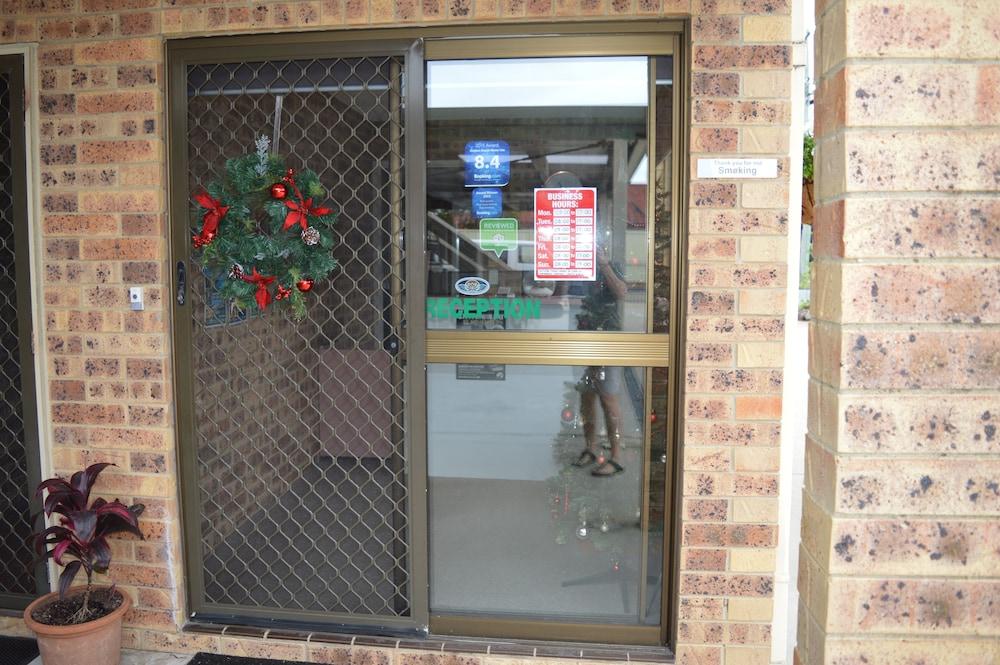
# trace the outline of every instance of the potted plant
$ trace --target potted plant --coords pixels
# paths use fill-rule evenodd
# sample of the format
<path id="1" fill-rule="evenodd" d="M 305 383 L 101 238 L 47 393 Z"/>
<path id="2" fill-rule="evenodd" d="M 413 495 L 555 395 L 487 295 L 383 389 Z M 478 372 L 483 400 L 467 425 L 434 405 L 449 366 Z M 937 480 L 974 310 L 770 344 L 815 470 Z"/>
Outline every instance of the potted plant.
<path id="1" fill-rule="evenodd" d="M 59 515 L 58 522 L 34 534 L 35 549 L 43 561 L 50 558 L 64 569 L 59 577 L 58 590 L 35 600 L 25 609 L 24 618 L 28 628 L 35 633 L 44 665 L 118 665 L 120 659 L 122 618 L 132 604 L 128 595 L 111 586 L 94 586 L 93 573 L 105 573 L 111 562 L 112 555 L 108 536 L 126 531 L 143 538 L 137 520 L 144 508 L 141 503 L 128 507 L 116 499 L 110 502 L 102 498 L 90 499 L 91 490 L 101 471 L 112 464 L 99 462 L 73 474 L 69 481 L 58 477 L 43 481 L 35 491 L 39 498 L 45 493 L 42 511 L 46 518 Z M 86 585 L 70 587 L 81 568 L 86 575 Z"/>

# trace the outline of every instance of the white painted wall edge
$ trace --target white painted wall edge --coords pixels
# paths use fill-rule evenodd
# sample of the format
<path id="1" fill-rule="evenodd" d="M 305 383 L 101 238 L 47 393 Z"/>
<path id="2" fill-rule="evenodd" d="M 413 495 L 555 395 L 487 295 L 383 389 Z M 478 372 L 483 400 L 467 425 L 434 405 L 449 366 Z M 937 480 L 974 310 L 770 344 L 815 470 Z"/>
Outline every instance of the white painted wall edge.
<path id="1" fill-rule="evenodd" d="M 771 644 L 771 664 L 776 665 L 791 665 L 796 638 L 798 613 L 791 600 L 797 580 L 792 553 L 799 547 L 800 529 L 793 516 L 800 513 L 802 499 L 795 472 L 795 448 L 804 444 L 796 434 L 798 428 L 792 425 L 801 418 L 807 406 L 807 395 L 798 388 L 797 375 L 807 371 L 807 346 L 795 343 L 798 321 L 802 191 L 803 159 L 803 136 L 806 112 L 805 90 L 807 69 L 805 0 L 798 0 L 792 3 L 793 68 L 791 86 L 791 124 L 789 128 L 789 191 L 786 301 L 785 305 L 783 379 L 779 474 L 778 543 L 776 558 Z"/>

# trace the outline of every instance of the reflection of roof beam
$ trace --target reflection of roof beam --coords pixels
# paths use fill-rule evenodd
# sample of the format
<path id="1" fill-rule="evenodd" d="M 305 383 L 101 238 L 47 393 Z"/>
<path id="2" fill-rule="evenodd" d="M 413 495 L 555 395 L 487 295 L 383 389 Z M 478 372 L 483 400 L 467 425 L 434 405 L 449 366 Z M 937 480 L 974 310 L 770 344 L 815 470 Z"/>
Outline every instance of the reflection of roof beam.
<path id="1" fill-rule="evenodd" d="M 481 251 L 470 232 L 456 227 L 437 214 L 429 211 L 427 215 L 429 223 L 426 231 L 439 239 L 441 247 L 446 248 L 455 260 L 455 268 L 461 272 L 461 264 L 463 260 L 471 265 L 479 272 L 489 269 L 508 269 L 509 267 L 506 263 L 498 260 L 493 253 Z M 464 240 L 464 243 L 460 243 L 457 249 L 450 243 L 446 241 L 442 234 L 433 229 L 434 225 L 438 226 L 455 237 Z M 465 250 L 465 246 L 474 248 L 474 255 Z"/>
<path id="2" fill-rule="evenodd" d="M 641 139 L 637 141 L 628 161 L 627 172 L 629 175 L 629 184 L 639 185 L 643 184 L 647 184 L 648 177 L 647 140 Z M 642 173 L 638 170 L 646 165 Z"/>

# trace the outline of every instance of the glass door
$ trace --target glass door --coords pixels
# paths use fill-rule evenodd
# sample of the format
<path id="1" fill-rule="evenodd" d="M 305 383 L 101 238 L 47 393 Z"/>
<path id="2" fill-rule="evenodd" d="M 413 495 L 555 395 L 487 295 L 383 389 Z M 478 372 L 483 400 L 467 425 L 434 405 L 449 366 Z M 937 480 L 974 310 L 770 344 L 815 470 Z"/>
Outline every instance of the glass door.
<path id="1" fill-rule="evenodd" d="M 426 73 L 427 288 L 426 305 L 429 562 L 431 629 L 435 633 L 644 644 L 662 644 L 670 427 L 671 319 L 676 315 L 675 274 L 675 68 L 672 36 L 589 37 L 470 40 L 428 45 Z"/>

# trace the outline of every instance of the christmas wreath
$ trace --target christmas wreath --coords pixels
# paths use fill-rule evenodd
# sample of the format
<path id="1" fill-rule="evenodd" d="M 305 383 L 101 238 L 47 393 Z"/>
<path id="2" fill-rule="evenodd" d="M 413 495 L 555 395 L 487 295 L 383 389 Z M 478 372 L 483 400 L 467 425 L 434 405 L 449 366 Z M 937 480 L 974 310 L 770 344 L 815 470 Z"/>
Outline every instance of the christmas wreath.
<path id="1" fill-rule="evenodd" d="M 283 158 L 270 153 L 270 142 L 265 136 L 257 140 L 255 153 L 227 160 L 224 175 L 193 194 L 195 215 L 201 217 L 201 227 L 192 237 L 196 259 L 209 278 L 227 274 L 229 279 L 219 281 L 218 294 L 246 312 L 256 308 L 262 312 L 273 302 L 287 301 L 297 319 L 305 315 L 306 295 L 317 281 L 327 278 L 337 264 L 331 252 L 334 242 L 332 227 L 336 218 L 331 208 L 315 205 L 327 195 L 315 173 L 309 170 L 296 171 L 287 167 Z"/>

